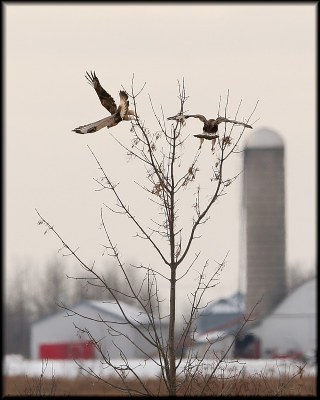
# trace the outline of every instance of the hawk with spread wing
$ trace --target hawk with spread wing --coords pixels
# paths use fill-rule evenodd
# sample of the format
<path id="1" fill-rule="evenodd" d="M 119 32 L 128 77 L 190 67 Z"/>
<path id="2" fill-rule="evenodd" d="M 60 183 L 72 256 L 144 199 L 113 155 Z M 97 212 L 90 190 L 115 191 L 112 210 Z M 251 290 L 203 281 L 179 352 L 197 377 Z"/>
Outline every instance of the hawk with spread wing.
<path id="1" fill-rule="evenodd" d="M 185 123 L 185 119 L 192 117 L 193 118 L 197 118 L 203 122 L 203 133 L 201 134 L 194 135 L 194 137 L 200 138 L 200 145 L 199 150 L 201 147 L 204 139 L 212 141 L 212 151 L 214 151 L 214 146 L 218 137 L 217 131 L 218 133 L 218 125 L 223 122 L 227 122 L 232 123 L 236 125 L 241 125 L 247 128 L 251 128 L 253 127 L 245 123 L 239 121 L 233 120 L 223 117 L 218 117 L 215 119 L 207 119 L 202 115 L 198 114 L 194 115 L 187 115 L 177 114 L 176 116 L 170 117 L 169 116 L 168 120 L 175 120 L 183 124 Z"/>
<path id="2" fill-rule="evenodd" d="M 136 116 L 133 110 L 129 110 L 129 105 L 128 96 L 126 92 L 121 90 L 119 93 L 120 98 L 120 102 L 118 108 L 112 96 L 103 89 L 97 77 L 96 76 L 95 72 L 86 72 L 86 76 L 85 76 L 89 83 L 95 90 L 98 96 L 103 107 L 104 107 L 109 111 L 111 115 L 100 120 L 89 124 L 84 125 L 74 129 L 73 131 L 80 134 L 85 134 L 95 132 L 105 127 L 109 128 L 115 126 L 123 120 L 127 121 L 132 119 Z"/>

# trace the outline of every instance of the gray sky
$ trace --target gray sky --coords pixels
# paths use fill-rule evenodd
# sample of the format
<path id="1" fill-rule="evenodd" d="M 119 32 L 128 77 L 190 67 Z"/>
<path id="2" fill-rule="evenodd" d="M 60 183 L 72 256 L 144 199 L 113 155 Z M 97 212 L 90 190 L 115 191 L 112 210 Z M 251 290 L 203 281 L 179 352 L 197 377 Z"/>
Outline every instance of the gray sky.
<path id="1" fill-rule="evenodd" d="M 103 264 L 107 258 L 102 256 L 103 235 L 99 227 L 100 208 L 106 195 L 95 191 L 97 187 L 93 179 L 99 176 L 95 162 L 87 147 L 91 147 L 114 180 L 121 182 L 120 188 L 126 201 L 142 219 L 149 218 L 149 209 L 136 185 L 132 185 L 132 176 L 139 179 L 139 174 L 110 135 L 114 135 L 130 145 L 130 124 L 126 123 L 88 135 L 78 135 L 70 131 L 76 127 L 103 118 L 106 114 L 93 90 L 86 82 L 84 75 L 86 70 L 95 70 L 103 87 L 116 98 L 122 84 L 129 91 L 133 72 L 137 88 L 146 82 L 146 87 L 141 97 L 140 114 L 152 130 L 157 128 L 148 100 L 149 93 L 157 110 L 162 104 L 166 117 L 178 112 L 177 80 L 184 77 L 189 98 L 186 108 L 191 112 L 213 117 L 217 114 L 219 99 L 230 90 L 229 106 L 230 116 L 234 114 L 239 102 L 243 98 L 240 118 L 248 117 L 257 100 L 261 101 L 254 117 L 260 118 L 253 128 L 267 127 L 280 133 L 285 141 L 287 258 L 289 264 L 299 263 L 302 269 L 312 269 L 315 262 L 315 34 L 316 4 L 275 4 L 138 5 L 76 5 L 29 5 L 9 3 L 4 5 L 5 17 L 5 112 L 6 119 L 5 154 L 5 216 L 6 278 L 10 280 L 19 264 L 28 264 L 37 274 L 61 246 L 53 235 L 45 235 L 37 223 L 36 207 L 72 247 L 80 247 L 80 254 L 85 260 Z M 230 251 L 220 285 L 209 294 L 213 298 L 232 294 L 238 287 L 240 244 L 240 205 L 241 183 L 240 178 L 229 189 L 228 195 L 221 198 L 211 213 L 211 219 L 203 230 L 203 240 L 196 243 L 193 252 L 201 247 L 203 259 L 221 260 Z M 152 250 L 145 250 L 145 244 L 131 237 L 136 231 L 109 214 L 106 219 L 125 261 L 159 263 Z M 198 120 L 189 120 L 186 128 L 190 134 L 201 133 L 202 127 Z M 236 173 L 242 169 L 242 159 L 240 155 L 232 160 L 228 168 Z M 195 283 L 190 279 L 183 284 L 179 301 L 181 305 L 185 302 L 185 293 Z M 202 157 L 210 156 L 210 145 L 203 149 Z"/>

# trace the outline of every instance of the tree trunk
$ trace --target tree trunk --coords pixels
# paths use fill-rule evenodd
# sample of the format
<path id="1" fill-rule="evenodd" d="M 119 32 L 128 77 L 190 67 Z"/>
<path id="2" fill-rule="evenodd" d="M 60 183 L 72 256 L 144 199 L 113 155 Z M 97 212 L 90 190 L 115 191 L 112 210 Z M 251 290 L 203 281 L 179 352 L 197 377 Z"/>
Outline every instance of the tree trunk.
<path id="1" fill-rule="evenodd" d="M 170 291 L 170 309 L 169 332 L 169 396 L 176 396 L 176 362 L 175 339 L 175 302 L 176 298 L 175 294 L 176 284 L 176 266 L 172 264 L 171 268 Z"/>

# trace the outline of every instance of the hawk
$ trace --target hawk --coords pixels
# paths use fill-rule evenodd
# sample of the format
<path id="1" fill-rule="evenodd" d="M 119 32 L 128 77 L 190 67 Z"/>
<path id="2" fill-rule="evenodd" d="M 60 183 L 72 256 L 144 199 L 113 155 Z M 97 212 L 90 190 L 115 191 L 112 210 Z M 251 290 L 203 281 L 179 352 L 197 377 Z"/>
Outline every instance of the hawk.
<path id="1" fill-rule="evenodd" d="M 253 127 L 245 123 L 239 121 L 233 120 L 223 117 L 218 117 L 215 119 L 207 119 L 202 115 L 198 114 L 194 115 L 186 115 L 178 114 L 175 116 L 169 117 L 168 120 L 175 120 L 183 124 L 185 123 L 185 119 L 192 117 L 193 118 L 197 118 L 203 122 L 203 134 L 194 135 L 194 137 L 200 138 L 200 143 L 199 150 L 201 147 L 204 139 L 212 141 L 212 151 L 214 151 L 214 146 L 217 138 L 219 137 L 217 133 L 218 131 L 218 125 L 223 122 L 227 122 L 232 123 L 236 125 L 241 125 L 247 128 L 251 128 Z"/>
<path id="2" fill-rule="evenodd" d="M 73 131 L 80 134 L 85 134 L 95 132 L 105 127 L 110 128 L 116 125 L 123 120 L 127 121 L 132 119 L 136 116 L 133 110 L 129 110 L 129 105 L 128 96 L 126 92 L 122 90 L 119 93 L 120 98 L 120 102 L 118 108 L 112 96 L 103 89 L 95 73 L 96 72 L 86 72 L 85 76 L 89 83 L 95 90 L 98 96 L 103 107 L 107 109 L 111 115 L 100 120 L 89 124 L 84 125 L 74 129 Z"/>

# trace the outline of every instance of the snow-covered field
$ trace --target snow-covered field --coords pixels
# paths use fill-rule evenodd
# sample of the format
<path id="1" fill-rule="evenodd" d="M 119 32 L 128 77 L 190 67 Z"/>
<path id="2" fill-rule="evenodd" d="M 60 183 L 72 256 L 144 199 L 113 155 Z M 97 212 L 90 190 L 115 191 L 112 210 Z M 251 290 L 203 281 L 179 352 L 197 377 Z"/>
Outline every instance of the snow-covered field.
<path id="1" fill-rule="evenodd" d="M 57 377 L 72 378 L 87 374 L 85 370 L 90 369 L 102 377 L 108 377 L 117 376 L 113 369 L 103 364 L 98 360 L 77 360 L 84 370 L 79 367 L 74 360 L 27 360 L 18 355 L 6 355 L 3 361 L 3 375 L 11 376 L 20 375 L 25 375 L 31 377 L 40 377 L 43 373 L 43 377 L 50 378 L 53 376 Z M 283 374 L 293 375 L 299 372 L 304 364 L 296 360 L 270 359 L 261 359 L 259 360 L 227 360 L 221 364 L 215 374 L 218 377 L 247 376 L 278 377 Z M 147 378 L 154 378 L 160 375 L 160 368 L 154 362 L 136 359 L 130 361 L 130 365 L 140 377 Z M 210 374 L 215 365 L 214 361 L 210 360 L 205 360 L 201 364 L 201 371 L 205 374 Z M 317 365 L 310 365 L 306 364 L 302 372 L 304 376 L 310 375 L 314 377 L 317 373 Z M 114 363 L 119 366 L 123 365 L 123 360 L 114 360 Z M 179 369 L 182 371 L 185 364 L 182 362 Z"/>

